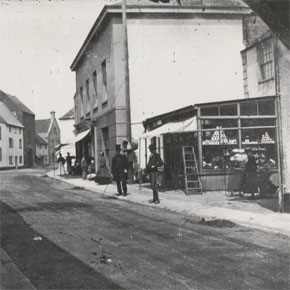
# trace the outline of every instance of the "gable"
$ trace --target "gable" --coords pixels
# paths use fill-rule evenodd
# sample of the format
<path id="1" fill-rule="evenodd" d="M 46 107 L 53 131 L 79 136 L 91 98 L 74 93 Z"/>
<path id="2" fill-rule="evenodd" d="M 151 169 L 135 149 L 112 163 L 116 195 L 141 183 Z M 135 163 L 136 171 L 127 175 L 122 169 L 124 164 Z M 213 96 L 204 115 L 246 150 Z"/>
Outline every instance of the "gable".
<path id="1" fill-rule="evenodd" d="M 36 120 L 35 123 L 35 127 L 36 133 L 46 133 L 47 135 L 50 126 L 51 120 L 52 119 L 45 119 L 41 120 Z"/>

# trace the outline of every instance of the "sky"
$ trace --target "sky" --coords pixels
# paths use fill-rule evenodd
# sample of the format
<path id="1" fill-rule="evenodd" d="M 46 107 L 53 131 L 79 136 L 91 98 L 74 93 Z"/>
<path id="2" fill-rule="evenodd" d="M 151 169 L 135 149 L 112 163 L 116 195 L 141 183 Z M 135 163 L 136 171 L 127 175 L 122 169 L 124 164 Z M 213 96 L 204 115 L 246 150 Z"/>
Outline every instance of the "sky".
<path id="1" fill-rule="evenodd" d="M 8 94 L 15 95 L 31 110 L 35 113 L 37 119 L 43 119 L 50 118 L 50 111 L 54 110 L 57 117 L 61 117 L 74 106 L 73 99 L 75 91 L 75 73 L 70 70 L 70 66 L 79 49 L 83 43 L 89 31 L 100 12 L 104 4 L 110 4 L 113 0 L 43 0 L 39 1 L 31 0 L 20 1 L 16 0 L 0 0 L 0 89 Z"/>

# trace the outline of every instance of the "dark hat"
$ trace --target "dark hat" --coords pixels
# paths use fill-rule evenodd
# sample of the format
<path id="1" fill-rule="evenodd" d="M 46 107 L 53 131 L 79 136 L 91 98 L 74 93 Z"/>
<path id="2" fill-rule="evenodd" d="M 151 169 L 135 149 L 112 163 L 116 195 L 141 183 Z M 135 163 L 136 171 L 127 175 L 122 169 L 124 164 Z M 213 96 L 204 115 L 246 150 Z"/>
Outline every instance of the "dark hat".
<path id="1" fill-rule="evenodd" d="M 116 151 L 117 150 L 121 150 L 121 145 L 117 144 L 115 146 Z"/>
<path id="2" fill-rule="evenodd" d="M 154 144 L 150 144 L 148 148 L 150 149 L 148 150 L 155 150 L 156 148 Z"/>

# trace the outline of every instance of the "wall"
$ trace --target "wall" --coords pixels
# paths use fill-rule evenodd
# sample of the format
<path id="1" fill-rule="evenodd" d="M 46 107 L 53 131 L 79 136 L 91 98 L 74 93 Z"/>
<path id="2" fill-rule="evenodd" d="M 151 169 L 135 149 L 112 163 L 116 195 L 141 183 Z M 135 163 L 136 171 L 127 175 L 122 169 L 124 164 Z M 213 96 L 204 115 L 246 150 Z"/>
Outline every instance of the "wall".
<path id="1" fill-rule="evenodd" d="M 61 143 L 63 144 L 67 143 L 72 142 L 75 137 L 74 132 L 73 134 L 74 128 L 74 120 L 72 119 L 64 120 L 60 120 L 59 118 L 58 123 L 60 129 L 61 137 Z M 75 146 L 73 143 L 72 145 L 68 145 L 64 147 L 62 147 L 62 151 L 61 149 L 63 155 L 67 155 L 68 151 L 71 155 L 71 156 L 75 156 L 76 154 L 75 150 Z"/>
<path id="2" fill-rule="evenodd" d="M 48 146 L 47 148 L 45 144 L 37 144 L 36 142 L 36 156 L 40 157 L 41 156 L 46 156 L 46 158 L 43 158 L 43 165 L 45 165 L 49 164 L 48 159 Z"/>
<path id="3" fill-rule="evenodd" d="M 14 168 L 16 165 L 15 161 L 15 157 L 17 157 L 17 166 L 19 167 L 24 167 L 23 146 L 23 129 L 21 129 L 21 133 L 19 133 L 19 128 L 17 127 L 12 127 L 11 133 L 10 131 L 9 133 L 8 125 L 1 123 L 0 122 L 0 126 L 2 127 L 2 134 L 0 142 L 0 146 L 2 149 L 2 163 L 0 160 L 0 168 Z M 9 148 L 9 138 L 12 138 L 14 143 L 13 148 Z M 13 161 L 11 165 L 9 162 L 9 156 L 13 156 Z M 19 148 L 19 139 L 21 139 L 22 141 L 22 148 Z M 22 157 L 22 161 L 20 164 L 20 155 Z"/>
<path id="4" fill-rule="evenodd" d="M 290 191 L 290 133 L 289 135 L 290 129 L 290 120 L 289 116 L 290 106 L 290 50 L 282 42 L 278 40 L 276 48 L 278 63 L 278 78 L 279 80 L 278 85 L 278 89 L 280 92 L 281 108 L 282 108 L 281 112 L 282 128 L 282 136 L 283 156 L 285 184 L 288 192 Z"/>

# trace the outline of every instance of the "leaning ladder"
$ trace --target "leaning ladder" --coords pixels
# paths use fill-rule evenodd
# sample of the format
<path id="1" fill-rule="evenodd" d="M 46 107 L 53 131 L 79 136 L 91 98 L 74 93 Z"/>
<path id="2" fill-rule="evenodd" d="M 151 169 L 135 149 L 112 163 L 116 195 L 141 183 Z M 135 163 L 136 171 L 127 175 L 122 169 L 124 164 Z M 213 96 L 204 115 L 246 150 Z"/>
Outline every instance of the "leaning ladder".
<path id="1" fill-rule="evenodd" d="M 194 147 L 190 146 L 182 146 L 182 152 L 184 169 L 185 183 L 186 194 L 188 195 L 197 194 L 202 194 L 202 186 L 198 169 Z"/>

